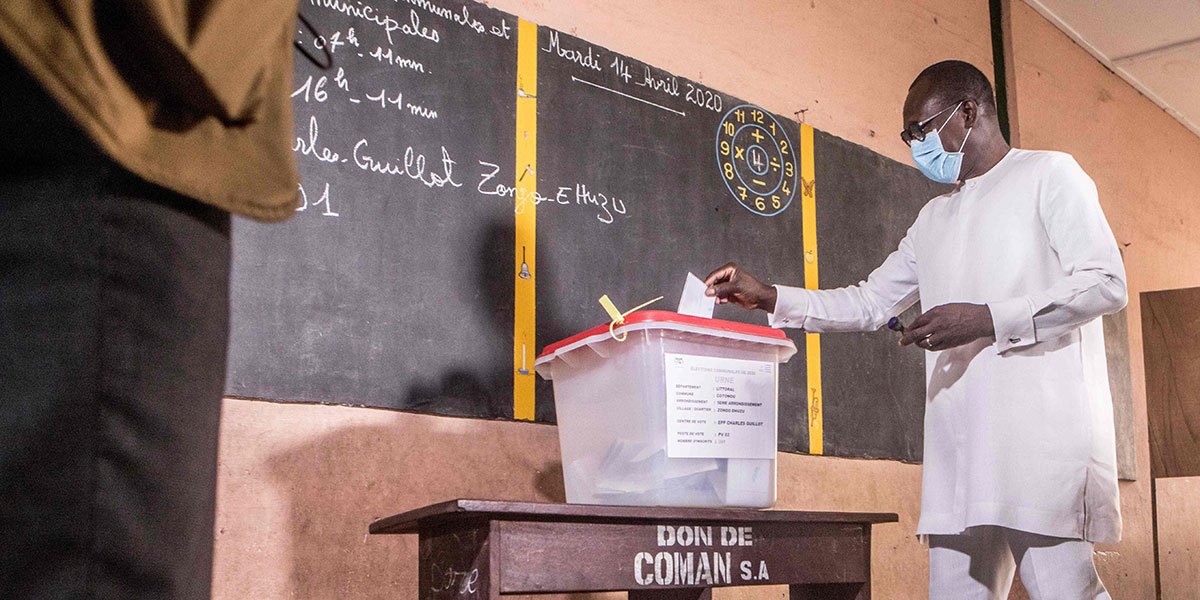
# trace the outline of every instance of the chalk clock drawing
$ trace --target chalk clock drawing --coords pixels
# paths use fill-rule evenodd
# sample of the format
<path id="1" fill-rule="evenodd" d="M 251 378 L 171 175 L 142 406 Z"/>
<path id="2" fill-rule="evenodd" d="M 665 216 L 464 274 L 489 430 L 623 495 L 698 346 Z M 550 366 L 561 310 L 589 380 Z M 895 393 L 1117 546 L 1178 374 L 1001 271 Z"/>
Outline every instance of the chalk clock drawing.
<path id="1" fill-rule="evenodd" d="M 719 125 L 716 138 L 716 158 L 721 177 L 729 191 L 742 206 L 756 214 L 764 216 L 778 215 L 788 208 L 795 194 L 798 171 L 795 149 L 783 128 L 770 113 L 757 106 L 746 104 L 735 107 L 726 113 Z"/>

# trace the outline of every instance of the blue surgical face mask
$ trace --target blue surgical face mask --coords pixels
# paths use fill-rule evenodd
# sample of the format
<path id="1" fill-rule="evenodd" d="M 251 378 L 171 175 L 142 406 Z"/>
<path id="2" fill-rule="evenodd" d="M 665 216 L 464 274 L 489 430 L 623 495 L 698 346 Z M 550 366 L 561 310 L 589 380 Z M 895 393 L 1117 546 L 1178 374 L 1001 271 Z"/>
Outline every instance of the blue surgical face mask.
<path id="1" fill-rule="evenodd" d="M 960 173 L 963 156 L 962 150 L 973 128 L 969 128 L 961 146 L 958 152 L 947 152 L 944 148 L 940 139 L 940 129 L 945 126 L 961 106 L 961 101 L 941 127 L 925 134 L 924 140 L 912 140 L 911 145 L 912 156 L 915 164 L 924 175 L 933 181 L 949 184 L 957 181 Z"/>

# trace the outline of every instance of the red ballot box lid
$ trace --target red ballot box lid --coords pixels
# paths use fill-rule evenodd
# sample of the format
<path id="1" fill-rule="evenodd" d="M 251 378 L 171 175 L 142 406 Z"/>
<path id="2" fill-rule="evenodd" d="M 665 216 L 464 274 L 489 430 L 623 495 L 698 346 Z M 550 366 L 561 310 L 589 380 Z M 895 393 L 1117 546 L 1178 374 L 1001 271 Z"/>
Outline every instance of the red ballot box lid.
<path id="1" fill-rule="evenodd" d="M 612 334 L 619 334 L 623 331 L 635 331 L 653 329 L 665 329 L 710 335 L 718 337 L 785 347 L 785 351 L 779 362 L 786 362 L 796 351 L 795 345 L 782 330 L 765 326 L 680 314 L 672 311 L 648 310 L 631 313 L 625 317 L 622 323 L 612 328 Z M 605 323 L 546 346 L 535 362 L 542 363 L 584 345 L 589 345 L 605 338 L 611 338 L 609 323 Z"/>

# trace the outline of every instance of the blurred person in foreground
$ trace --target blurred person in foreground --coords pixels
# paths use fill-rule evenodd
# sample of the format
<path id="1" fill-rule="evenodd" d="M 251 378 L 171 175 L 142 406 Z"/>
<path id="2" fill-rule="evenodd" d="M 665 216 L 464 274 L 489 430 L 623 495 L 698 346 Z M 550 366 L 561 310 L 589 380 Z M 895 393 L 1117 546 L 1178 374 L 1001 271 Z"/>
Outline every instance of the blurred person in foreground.
<path id="1" fill-rule="evenodd" d="M 227 351 L 231 212 L 267 222 L 285 219 L 296 209 L 297 172 L 290 146 L 294 0 L 120 0 L 6 0 L 0 4 L 0 73 L 5 81 L 0 118 L 0 336 L 0 554 L 0 595 L 7 599 L 57 598 L 204 599 L 210 598 L 218 425 Z"/>

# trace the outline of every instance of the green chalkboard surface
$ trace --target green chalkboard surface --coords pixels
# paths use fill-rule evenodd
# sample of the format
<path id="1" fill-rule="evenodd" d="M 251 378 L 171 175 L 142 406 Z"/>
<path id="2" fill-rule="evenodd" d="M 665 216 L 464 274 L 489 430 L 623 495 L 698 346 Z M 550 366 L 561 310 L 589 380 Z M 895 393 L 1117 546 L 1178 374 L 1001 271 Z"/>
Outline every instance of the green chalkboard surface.
<path id="1" fill-rule="evenodd" d="M 731 259 L 773 283 L 804 284 L 802 188 L 814 190 L 822 288 L 856 283 L 888 256 L 927 199 L 944 191 L 909 167 L 817 130 L 810 150 L 801 147 L 801 125 L 746 101 L 553 29 L 536 26 L 536 75 L 518 63 L 518 18 L 476 3 L 456 0 L 343 3 L 335 0 L 311 0 L 300 7 L 312 29 L 297 27 L 297 45 L 328 68 L 296 55 L 294 146 L 301 172 L 301 212 L 283 225 L 265 225 L 239 220 L 234 225 L 233 320 L 227 392 L 230 396 L 379 407 L 434 414 L 503 419 L 514 416 L 514 377 L 523 377 L 514 361 L 515 266 L 528 261 L 536 293 L 536 348 L 526 349 L 530 359 L 544 346 L 607 320 L 596 298 L 606 293 L 623 309 L 665 295 L 654 308 L 672 310 L 688 271 L 701 275 Z M 875 333 L 822 335 L 823 428 L 825 454 L 920 461 L 924 398 L 921 351 L 896 348 L 894 335 Z M 780 450 L 808 452 L 809 417 L 803 333 L 793 332 L 801 351 L 780 374 Z M 517 94 L 536 88 L 536 163 L 518 164 Z M 535 247 L 518 245 L 518 214 L 536 204 Z M 554 422 L 552 385 L 536 381 L 536 420 Z M 762 324 L 764 315 L 719 306 L 716 317 Z M 801 154 L 811 151 L 815 177 L 801 177 Z M 537 197 L 516 193 L 525 176 L 536 183 Z M 520 77 L 536 77 L 536 85 L 519 86 Z"/>
<path id="2" fill-rule="evenodd" d="M 484 161 L 511 173 L 514 159 L 515 18 L 476 4 L 426 3 L 454 11 L 435 13 L 406 2 L 302 2 L 301 11 L 314 30 L 297 26 L 298 48 L 331 65 L 324 70 L 297 52 L 295 70 L 295 150 L 301 174 L 301 212 L 277 227 L 238 220 L 234 225 L 233 312 L 227 393 L 276 400 L 375 406 L 442 414 L 495 418 L 512 416 L 511 379 L 504 362 L 511 346 L 512 292 L 501 285 L 513 252 L 511 239 L 498 234 L 512 228 L 512 205 L 477 191 Z"/>

